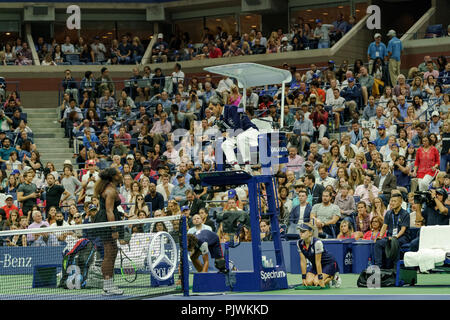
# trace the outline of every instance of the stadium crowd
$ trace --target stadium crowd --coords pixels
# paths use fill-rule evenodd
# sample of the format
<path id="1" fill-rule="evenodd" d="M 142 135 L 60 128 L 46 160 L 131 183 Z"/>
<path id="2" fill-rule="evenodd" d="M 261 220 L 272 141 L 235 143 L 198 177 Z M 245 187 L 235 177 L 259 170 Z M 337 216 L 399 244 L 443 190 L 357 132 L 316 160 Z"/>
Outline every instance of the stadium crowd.
<path id="1" fill-rule="evenodd" d="M 281 233 L 285 240 L 291 226 L 314 220 L 321 238 L 338 238 L 375 239 L 383 229 L 390 236 L 397 234 L 389 219 L 392 208 L 402 210 L 402 228 L 449 223 L 449 208 L 450 176 L 448 172 L 450 125 L 448 117 L 450 85 L 450 65 L 444 56 L 433 59 L 427 55 L 421 64 L 411 68 L 406 76 L 400 73 L 401 43 L 392 29 L 386 46 L 381 42 L 382 36 L 376 33 L 364 60 L 358 59 L 352 64 L 345 60 L 338 66 L 331 59 L 325 68 L 312 64 L 308 70 L 297 70 L 294 66 L 282 65 L 292 72 L 292 83 L 286 88 L 284 120 L 281 124 L 281 85 L 247 89 L 246 112 L 249 119 L 269 119 L 273 126 L 287 131 L 288 164 L 278 166 L 275 171 Z M 98 210 L 99 200 L 93 196 L 95 182 L 99 179 L 99 170 L 109 167 L 117 167 L 123 175 L 123 183 L 119 189 L 123 219 L 131 219 L 181 214 L 188 217 L 189 231 L 208 229 L 218 233 L 222 242 L 229 240 L 228 226 L 216 219 L 221 212 L 238 211 L 247 214 L 247 189 L 241 186 L 226 190 L 202 186 L 199 173 L 215 170 L 214 137 L 218 130 L 214 108 L 210 108 L 210 99 L 220 92 L 228 105 L 240 106 L 242 97 L 235 80 L 225 77 L 219 79 L 211 76 L 187 78 L 178 62 L 172 74 L 166 77 L 159 67 L 144 66 L 143 74 L 135 67 L 124 89 L 118 93 L 106 66 L 97 78 L 88 70 L 81 81 L 74 79 L 69 69 L 65 71 L 62 83 L 64 94 L 60 109 L 60 122 L 72 144 L 76 147 L 76 166 L 66 159 L 63 172 L 57 172 L 52 162 L 42 165 L 25 118 L 20 120 L 20 100 L 17 93 L 4 94 L 0 157 L 2 165 L 0 187 L 1 225 L 4 230 L 80 224 Z M 265 189 L 261 187 L 261 240 L 271 240 L 270 224 L 264 214 L 267 210 Z M 129 233 L 165 230 L 172 232 L 180 226 L 167 222 L 133 228 Z M 39 239 L 11 238 L 3 240 L 3 245 L 44 245 Z M 430 191 L 430 202 L 416 203 L 414 194 Z M 251 241 L 250 228 L 246 224 L 239 235 L 241 241 Z M 5 129 L 14 129 L 18 135 L 14 141 L 6 136 Z M 261 174 L 261 167 L 254 163 L 251 174 Z"/>
<path id="2" fill-rule="evenodd" d="M 157 40 L 152 49 L 152 63 L 172 61 L 180 61 L 249 55 L 275 53 L 322 48 L 329 48 L 351 29 L 356 22 L 356 17 L 351 16 L 348 21 L 344 21 L 344 16 L 341 12 L 332 24 L 326 24 L 320 19 L 315 19 L 315 23 L 314 27 L 300 18 L 298 23 L 292 25 L 288 32 L 284 32 L 282 28 L 277 29 L 266 35 L 260 30 L 253 28 L 248 32 L 241 35 L 237 32 L 233 34 L 229 34 L 223 30 L 221 26 L 217 26 L 215 32 L 206 27 L 203 30 L 201 42 L 197 44 L 192 43 L 191 38 L 188 32 L 170 35 L 167 42 L 163 33 L 157 34 Z"/>
<path id="3" fill-rule="evenodd" d="M 254 29 L 241 35 L 237 32 L 233 34 L 228 34 L 218 25 L 215 35 L 208 27 L 204 28 L 201 42 L 197 44 L 193 42 L 188 32 L 180 32 L 168 35 L 164 40 L 164 34 L 160 33 L 156 34 L 157 40 L 152 48 L 151 63 L 234 56 L 283 52 L 321 48 L 329 48 L 356 24 L 356 17 L 352 16 L 345 22 L 343 13 L 339 13 L 335 21 L 330 24 L 325 24 L 319 19 L 315 19 L 314 26 L 299 17 L 298 23 L 293 24 L 289 32 L 285 32 L 280 28 L 269 35 L 263 35 L 262 31 Z M 118 39 L 112 39 L 110 43 L 105 43 L 99 35 L 90 40 L 81 36 L 75 41 L 66 35 L 62 44 L 54 38 L 46 40 L 42 36 L 35 39 L 35 46 L 41 65 L 100 64 L 114 65 L 119 64 L 140 64 L 146 50 L 139 37 L 128 33 L 123 35 Z M 32 53 L 27 43 L 18 37 L 15 41 L 0 44 L 0 65 L 33 65 Z"/>

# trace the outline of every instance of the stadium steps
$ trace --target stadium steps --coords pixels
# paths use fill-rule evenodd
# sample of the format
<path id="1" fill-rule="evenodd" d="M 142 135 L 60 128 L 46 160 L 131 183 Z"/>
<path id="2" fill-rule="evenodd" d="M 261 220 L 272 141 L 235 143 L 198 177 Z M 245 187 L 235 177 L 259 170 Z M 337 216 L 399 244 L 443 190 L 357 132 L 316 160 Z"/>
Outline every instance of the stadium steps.
<path id="1" fill-rule="evenodd" d="M 57 171 L 62 171 L 64 160 L 68 159 L 75 163 L 73 157 L 73 149 L 69 147 L 69 139 L 64 137 L 64 130 L 58 121 L 59 116 L 56 108 L 26 108 L 23 110 L 27 113 L 28 123 L 33 132 L 34 138 L 34 142 L 40 154 L 41 162 L 45 166 L 47 162 L 53 162 Z"/>

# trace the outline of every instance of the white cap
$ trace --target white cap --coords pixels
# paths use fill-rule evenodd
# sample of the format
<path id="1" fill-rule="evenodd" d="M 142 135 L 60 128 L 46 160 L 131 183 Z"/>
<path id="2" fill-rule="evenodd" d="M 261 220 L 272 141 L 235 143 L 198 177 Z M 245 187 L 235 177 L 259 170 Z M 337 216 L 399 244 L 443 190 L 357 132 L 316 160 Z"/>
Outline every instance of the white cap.
<path id="1" fill-rule="evenodd" d="M 72 164 L 71 160 L 68 160 L 68 159 L 64 161 L 64 165 L 69 164 L 67 165 L 72 165 Z"/>
<path id="2" fill-rule="evenodd" d="M 395 30 L 392 29 L 388 31 L 390 32 L 387 33 L 387 36 L 396 36 L 396 34 Z"/>
<path id="3" fill-rule="evenodd" d="M 126 157 L 126 159 L 134 159 L 134 156 L 132 154 L 128 154 Z"/>
<path id="4" fill-rule="evenodd" d="M 439 117 L 440 115 L 438 111 L 434 111 L 433 113 L 432 111 L 432 117 L 437 116 Z"/>
<path id="5" fill-rule="evenodd" d="M 316 97 L 316 95 L 314 94 L 310 94 L 310 98 L 314 97 L 315 99 Z"/>
<path id="6" fill-rule="evenodd" d="M 281 41 L 288 41 L 288 38 L 285 36 L 284 36 Z"/>
<path id="7" fill-rule="evenodd" d="M 161 33 L 159 33 L 157 37 L 158 39 L 161 38 L 162 39 L 163 38 L 163 34 Z"/>
<path id="8" fill-rule="evenodd" d="M 382 36 L 381 35 L 380 33 L 376 33 L 374 36 L 374 40 L 375 39 Z"/>

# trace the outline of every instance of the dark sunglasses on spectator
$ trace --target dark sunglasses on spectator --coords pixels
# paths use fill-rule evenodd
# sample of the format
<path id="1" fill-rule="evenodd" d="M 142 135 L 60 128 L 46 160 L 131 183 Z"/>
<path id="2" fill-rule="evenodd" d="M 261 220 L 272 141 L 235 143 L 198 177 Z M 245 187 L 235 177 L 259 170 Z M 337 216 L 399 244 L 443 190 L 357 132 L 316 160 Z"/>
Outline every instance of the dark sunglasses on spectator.
<path id="1" fill-rule="evenodd" d="M 74 216 L 75 219 L 80 218 L 82 217 L 79 215 L 76 216 Z"/>

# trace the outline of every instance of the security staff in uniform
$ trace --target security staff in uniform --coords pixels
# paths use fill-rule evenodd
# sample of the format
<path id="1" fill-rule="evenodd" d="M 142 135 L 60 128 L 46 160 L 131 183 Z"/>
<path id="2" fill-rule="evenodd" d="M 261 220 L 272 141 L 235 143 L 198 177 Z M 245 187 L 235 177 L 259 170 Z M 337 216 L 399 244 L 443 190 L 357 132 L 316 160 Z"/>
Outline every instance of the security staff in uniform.
<path id="1" fill-rule="evenodd" d="M 209 259 L 208 252 L 213 259 L 215 259 L 215 267 L 221 272 L 226 272 L 225 261 L 220 244 L 219 238 L 217 234 L 209 230 L 204 229 L 196 232 L 195 234 L 187 234 L 188 249 L 192 263 L 198 272 L 208 272 L 209 264 Z M 202 256 L 203 260 L 203 265 L 199 259 L 200 255 Z"/>
<path id="2" fill-rule="evenodd" d="M 237 145 L 238 151 L 242 154 L 242 159 L 245 165 L 245 170 L 250 173 L 251 171 L 250 160 L 250 147 L 256 147 L 258 144 L 258 136 L 259 132 L 255 124 L 251 122 L 251 121 L 241 106 L 237 107 L 233 105 L 224 105 L 223 98 L 220 93 L 216 92 L 214 96 L 210 99 L 209 107 L 213 112 L 216 118 L 215 124 L 219 126 L 222 131 L 232 130 L 237 131 L 238 135 L 232 136 L 228 135 L 226 139 L 222 144 L 222 148 L 228 164 L 232 165 L 235 170 L 240 170 L 240 169 L 234 149 Z"/>
<path id="3" fill-rule="evenodd" d="M 435 204 L 434 206 L 430 206 L 426 204 L 422 211 L 422 204 L 415 204 L 416 219 L 416 223 L 427 226 L 442 225 L 449 225 L 449 218 L 450 206 L 444 204 L 448 196 L 447 191 L 441 188 L 440 189 L 434 190 L 435 189 L 430 190 L 431 198 Z M 410 251 L 416 252 L 419 248 L 419 244 L 420 232 L 415 239 L 411 241 L 410 247 Z"/>
<path id="4" fill-rule="evenodd" d="M 388 245 L 388 241 L 398 241 L 399 249 L 402 245 L 410 242 L 408 229 L 410 225 L 410 217 L 408 212 L 402 208 L 402 198 L 401 194 L 395 194 L 391 196 L 390 202 L 391 210 L 387 211 L 384 218 L 384 223 L 376 240 L 374 248 L 374 263 L 381 268 L 383 267 L 383 261 L 387 268 L 392 267 L 393 261 L 384 261 L 387 260 L 384 255 L 386 246 Z M 387 237 L 381 239 L 381 235 L 383 235 L 387 232 Z"/>

